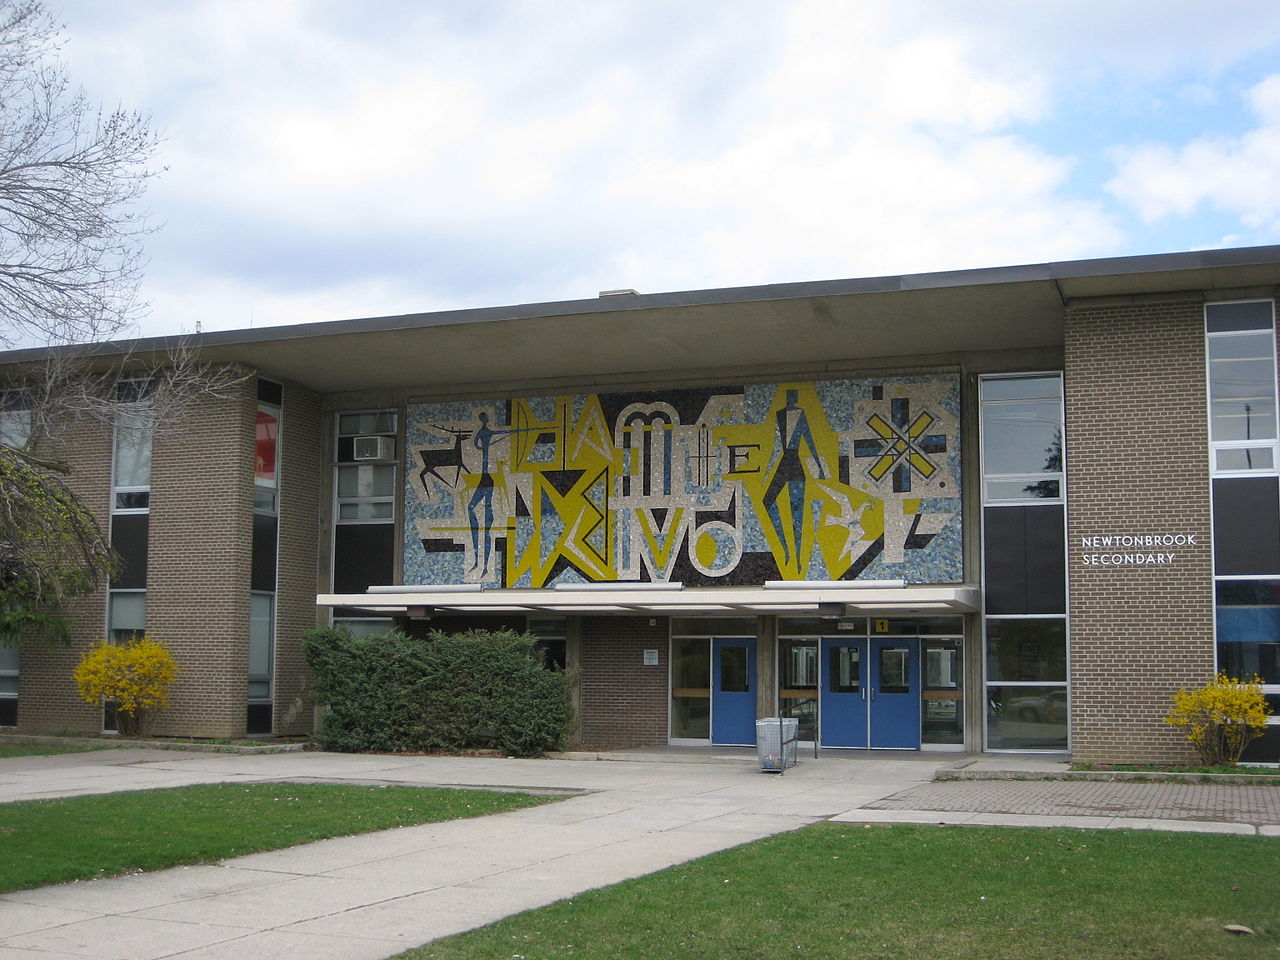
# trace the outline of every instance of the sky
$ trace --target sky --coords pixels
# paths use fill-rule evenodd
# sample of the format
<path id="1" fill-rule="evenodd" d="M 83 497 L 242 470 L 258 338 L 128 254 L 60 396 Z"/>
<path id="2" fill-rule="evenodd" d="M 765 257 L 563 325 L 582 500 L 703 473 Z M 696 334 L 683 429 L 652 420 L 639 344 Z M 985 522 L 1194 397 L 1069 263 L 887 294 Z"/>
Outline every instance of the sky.
<path id="1" fill-rule="evenodd" d="M 143 208 L 161 229 L 147 239 L 145 336 L 593 297 L 619 287 L 650 293 L 1280 243 L 1280 3 L 1243 0 L 360 0 L 47 0 L 66 33 L 61 56 L 91 99 L 148 113 L 163 140 Z"/>

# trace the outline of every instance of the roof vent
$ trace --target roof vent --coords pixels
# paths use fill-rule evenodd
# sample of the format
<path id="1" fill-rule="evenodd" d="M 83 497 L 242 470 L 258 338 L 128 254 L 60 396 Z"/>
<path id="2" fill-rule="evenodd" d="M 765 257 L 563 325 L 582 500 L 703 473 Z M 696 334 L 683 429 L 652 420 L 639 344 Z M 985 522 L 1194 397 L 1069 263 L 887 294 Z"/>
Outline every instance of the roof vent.
<path id="1" fill-rule="evenodd" d="M 603 298 L 608 297 L 634 295 L 638 295 L 638 291 L 631 288 L 621 288 L 617 289 L 605 290 L 599 292 L 599 297 Z"/>

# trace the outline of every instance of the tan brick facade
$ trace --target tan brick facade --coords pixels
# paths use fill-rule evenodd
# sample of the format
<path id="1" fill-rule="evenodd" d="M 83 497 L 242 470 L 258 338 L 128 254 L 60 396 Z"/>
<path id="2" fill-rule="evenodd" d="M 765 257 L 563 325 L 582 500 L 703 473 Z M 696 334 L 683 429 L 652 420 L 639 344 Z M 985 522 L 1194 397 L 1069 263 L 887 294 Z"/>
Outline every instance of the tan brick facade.
<path id="1" fill-rule="evenodd" d="M 577 739 L 582 743 L 595 746 L 620 746 L 666 744 L 668 736 L 668 689 L 669 657 L 668 620 L 664 617 L 586 617 L 581 624 L 581 653 L 579 688 L 582 717 Z M 658 649 L 658 665 L 644 666 L 643 654 L 646 649 Z"/>
<path id="2" fill-rule="evenodd" d="M 280 462 L 280 510 L 279 521 L 274 704 L 274 734 L 295 735 L 311 732 L 314 713 L 308 690 L 308 675 L 300 644 L 301 633 L 318 625 L 315 597 L 317 590 L 317 542 L 321 536 L 319 500 L 321 488 L 321 420 L 319 396 L 294 384 L 285 384 Z"/>
<path id="3" fill-rule="evenodd" d="M 180 429 L 158 435 L 153 448 L 147 590 L 148 635 L 166 642 L 182 670 L 171 692 L 171 706 L 162 716 L 156 732 L 168 735 L 230 737 L 244 734 L 246 713 L 254 447 L 255 381 L 252 377 L 239 384 L 230 398 L 208 397 L 192 407 Z"/>
<path id="4" fill-rule="evenodd" d="M 1161 722 L 1178 687 L 1203 684 L 1214 670 L 1213 604 L 1203 306 L 1197 298 L 1172 301 L 1072 307 L 1066 313 L 1065 366 L 1067 425 L 1068 565 L 1070 617 L 1073 758 L 1083 762 L 1169 762 L 1189 755 L 1182 735 Z M 1159 565 L 1085 565 L 1082 538 L 1099 536 L 1193 534 L 1196 545 L 1159 550 L 1176 554 L 1173 562 Z"/>
<path id="5" fill-rule="evenodd" d="M 98 592 L 69 603 L 70 641 L 67 646 L 53 646 L 38 642 L 25 645 L 20 654 L 18 724 L 21 731 L 37 733 L 98 733 L 102 727 L 102 709 L 81 700 L 76 693 L 72 673 L 83 654 L 106 636 L 107 591 L 105 583 Z M 92 421 L 83 421 L 70 425 L 49 452 L 69 463 L 72 472 L 65 479 L 69 487 L 87 508 L 93 511 L 103 531 L 108 531 L 112 461 L 112 432 L 109 427 Z"/>

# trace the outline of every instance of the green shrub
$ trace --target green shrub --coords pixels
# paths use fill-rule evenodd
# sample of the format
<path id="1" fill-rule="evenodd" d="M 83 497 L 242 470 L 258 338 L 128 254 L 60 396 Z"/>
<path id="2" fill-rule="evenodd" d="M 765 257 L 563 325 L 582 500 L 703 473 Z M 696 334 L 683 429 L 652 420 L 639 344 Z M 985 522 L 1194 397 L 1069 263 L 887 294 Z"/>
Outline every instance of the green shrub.
<path id="1" fill-rule="evenodd" d="M 313 630 L 303 635 L 303 649 L 314 677 L 314 698 L 329 705 L 317 738 L 325 749 L 346 752 L 368 751 L 397 752 L 418 750 L 422 717 L 414 702 L 417 685 L 425 671 L 425 644 L 393 631 L 383 635 L 356 637 L 342 627 Z"/>
<path id="2" fill-rule="evenodd" d="M 318 738 L 323 748 L 340 751 L 453 751 L 491 747 L 511 755 L 530 756 L 561 747 L 573 720 L 565 674 L 545 669 L 534 636 L 510 632 L 473 631 L 452 635 L 433 631 L 428 640 L 412 639 L 397 632 L 357 638 L 340 628 L 309 631 L 302 642 L 315 679 L 315 697 L 329 705 Z"/>

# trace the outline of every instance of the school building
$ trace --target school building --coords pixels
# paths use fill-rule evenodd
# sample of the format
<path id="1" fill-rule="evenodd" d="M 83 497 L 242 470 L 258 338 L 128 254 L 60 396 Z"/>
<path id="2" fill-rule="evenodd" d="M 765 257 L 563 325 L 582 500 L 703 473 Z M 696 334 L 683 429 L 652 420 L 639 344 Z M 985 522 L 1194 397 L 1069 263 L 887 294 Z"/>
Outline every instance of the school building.
<path id="1" fill-rule="evenodd" d="M 335 621 L 361 631 L 512 627 L 533 632 L 574 677 L 584 745 L 753 744 L 757 717 L 798 717 L 802 738 L 828 748 L 1067 752 L 1081 762 L 1164 762 L 1189 755 L 1181 733 L 1161 722 L 1178 687 L 1203 685 L 1217 670 L 1260 678 L 1280 708 L 1280 515 L 1275 298 L 1280 285 L 1280 246 L 658 294 L 610 290 L 590 299 L 209 333 L 188 339 L 198 361 L 248 373 L 232 391 L 207 396 L 172 430 L 70 424 L 55 440 L 77 494 L 94 509 L 124 562 L 112 583 L 73 604 L 71 645 L 0 649 L 0 724 L 31 732 L 99 732 L 104 711 L 76 698 L 70 675 L 83 650 L 104 637 L 140 630 L 167 642 L 183 668 L 159 732 L 181 736 L 296 735 L 316 721 L 299 640 L 305 629 Z M 101 356 L 164 357 L 170 339 L 102 345 Z M 0 380 L 44 359 L 40 350 L 0 353 Z M 1250 748 L 1249 759 L 1280 761 L 1280 724 Z"/>

